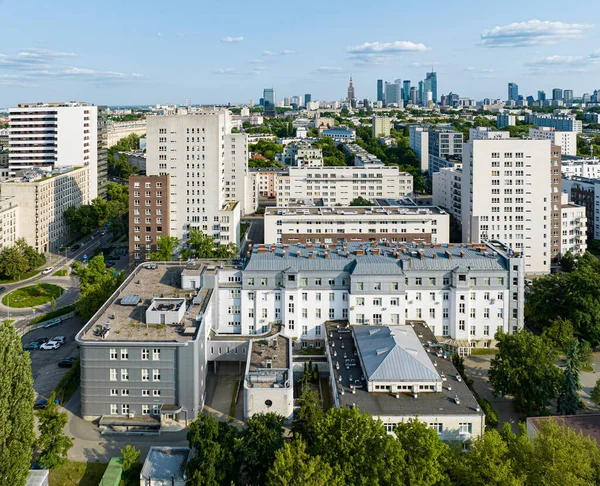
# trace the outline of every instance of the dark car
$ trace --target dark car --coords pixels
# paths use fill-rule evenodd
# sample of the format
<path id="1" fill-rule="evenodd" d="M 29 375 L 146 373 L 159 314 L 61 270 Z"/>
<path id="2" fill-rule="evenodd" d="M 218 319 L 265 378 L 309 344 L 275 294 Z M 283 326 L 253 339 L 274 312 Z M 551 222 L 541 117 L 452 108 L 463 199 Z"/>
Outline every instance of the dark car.
<path id="1" fill-rule="evenodd" d="M 41 345 L 42 344 L 47 342 L 50 340 L 46 337 L 39 337 L 34 341 Z"/>
<path id="2" fill-rule="evenodd" d="M 39 399 L 35 401 L 33 406 L 34 410 L 39 410 L 47 408 L 48 402 L 46 399 Z"/>
<path id="3" fill-rule="evenodd" d="M 0 293 L 4 292 L 6 289 L 6 287 L 1 286 L 0 289 Z"/>
<path id="4" fill-rule="evenodd" d="M 81 245 L 80 244 L 76 244 L 72 246 L 71 249 L 73 251 L 79 250 L 81 247 Z"/>
<path id="5" fill-rule="evenodd" d="M 27 344 L 28 345 L 23 346 L 23 350 L 38 350 L 40 346 L 40 343 L 36 341 L 33 341 Z"/>
<path id="6" fill-rule="evenodd" d="M 58 362 L 58 366 L 61 368 L 71 368 L 73 365 L 75 361 L 75 358 L 71 357 L 70 357 L 63 359 Z"/>

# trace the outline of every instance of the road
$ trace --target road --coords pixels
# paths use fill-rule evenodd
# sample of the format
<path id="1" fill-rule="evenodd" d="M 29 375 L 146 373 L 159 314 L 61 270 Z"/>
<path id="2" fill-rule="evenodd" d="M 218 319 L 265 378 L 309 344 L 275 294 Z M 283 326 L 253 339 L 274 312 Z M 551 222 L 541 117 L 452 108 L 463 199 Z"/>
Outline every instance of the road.
<path id="1" fill-rule="evenodd" d="M 256 244 L 264 242 L 264 218 L 251 217 L 253 218 L 244 218 L 244 222 L 248 222 L 249 226 L 247 234 L 248 234 L 248 238 L 243 241 L 241 255 L 245 256 L 248 249 L 249 244 Z"/>

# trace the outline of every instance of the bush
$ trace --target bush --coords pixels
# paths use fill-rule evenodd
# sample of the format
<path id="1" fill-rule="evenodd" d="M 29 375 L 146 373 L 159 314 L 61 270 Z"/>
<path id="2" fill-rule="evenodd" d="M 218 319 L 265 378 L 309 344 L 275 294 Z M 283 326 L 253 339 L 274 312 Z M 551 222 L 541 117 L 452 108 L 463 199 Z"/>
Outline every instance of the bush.
<path id="1" fill-rule="evenodd" d="M 499 416 L 498 412 L 493 409 L 490 401 L 486 399 L 482 399 L 480 402 L 481 407 L 485 415 L 486 427 L 490 428 L 497 429 L 499 421 Z"/>

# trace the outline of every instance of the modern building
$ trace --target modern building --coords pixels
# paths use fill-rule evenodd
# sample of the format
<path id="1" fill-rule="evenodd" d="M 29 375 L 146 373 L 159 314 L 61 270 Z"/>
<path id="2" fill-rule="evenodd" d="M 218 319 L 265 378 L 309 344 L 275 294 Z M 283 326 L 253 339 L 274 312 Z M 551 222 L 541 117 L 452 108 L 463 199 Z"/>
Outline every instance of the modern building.
<path id="1" fill-rule="evenodd" d="M 267 88 L 263 90 L 264 110 L 264 116 L 269 117 L 276 117 L 276 103 L 275 90 L 272 88 Z"/>
<path id="2" fill-rule="evenodd" d="M 322 130 L 320 134 L 325 137 L 332 138 L 336 142 L 345 143 L 352 142 L 356 141 L 356 130 L 352 129 L 340 127 L 335 127 L 337 128 L 333 128 Z"/>
<path id="3" fill-rule="evenodd" d="M 564 90 L 563 93 L 563 100 L 565 104 L 569 104 L 573 102 L 573 90 Z"/>
<path id="4" fill-rule="evenodd" d="M 312 101 L 312 97 L 310 93 L 308 93 L 304 95 L 304 106 L 307 106 Z"/>
<path id="5" fill-rule="evenodd" d="M 322 150 L 315 145 L 308 142 L 300 142 L 298 143 L 291 143 L 286 145 L 281 153 L 276 155 L 276 160 L 277 160 L 287 166 L 300 167 L 319 167 L 323 166 L 323 159 Z"/>
<path id="6" fill-rule="evenodd" d="M 539 90 L 537 94 L 537 99 L 542 102 L 546 101 L 546 95 L 545 91 L 541 90 Z"/>
<path id="7" fill-rule="evenodd" d="M 136 121 L 116 122 L 107 123 L 107 145 L 109 148 L 117 144 L 122 139 L 132 134 L 140 136 L 144 135 L 146 132 L 146 118 L 135 120 Z"/>
<path id="8" fill-rule="evenodd" d="M 250 168 L 249 170 L 250 186 L 253 193 L 257 193 L 259 197 L 275 198 L 277 191 L 277 179 L 279 174 L 287 174 L 287 169 L 281 168 Z"/>
<path id="9" fill-rule="evenodd" d="M 429 129 L 430 128 L 416 125 L 409 125 L 409 143 L 410 147 L 415 153 L 420 160 L 420 167 L 421 171 L 428 171 L 429 163 Z"/>
<path id="10" fill-rule="evenodd" d="M 535 140 L 550 140 L 552 145 L 560 146 L 562 155 L 577 156 L 577 134 L 573 131 L 558 131 L 552 127 L 544 127 L 537 128 L 529 128 L 529 137 Z"/>
<path id="11" fill-rule="evenodd" d="M 560 249 L 559 254 L 555 256 L 557 259 L 570 252 L 574 255 L 579 255 L 584 254 L 587 249 L 587 226 L 586 207 L 569 202 L 569 195 L 564 192 L 561 195 L 561 224 L 559 237 L 560 239 Z M 553 228 L 553 239 L 555 236 L 555 231 Z"/>
<path id="12" fill-rule="evenodd" d="M 352 156 L 352 165 L 359 167 L 368 166 L 374 166 L 378 165 L 383 166 L 385 165 L 379 158 L 372 154 L 368 152 L 363 148 L 357 144 L 349 143 L 341 146 L 342 150 L 346 156 Z"/>
<path id="13" fill-rule="evenodd" d="M 600 179 L 597 178 L 593 179 L 575 176 L 562 176 L 562 190 L 567 193 L 570 201 L 579 206 L 585 207 L 587 234 L 587 240 L 600 239 Z"/>
<path id="14" fill-rule="evenodd" d="M 377 81 L 377 98 L 376 98 L 378 102 L 380 101 L 384 103 L 385 101 L 384 82 L 384 81 L 380 79 L 378 80 Z"/>
<path id="15" fill-rule="evenodd" d="M 190 228 L 199 229 L 213 238 L 216 245 L 240 242 L 240 216 L 255 212 L 257 197 L 248 176 L 248 145 L 247 134 L 230 132 L 232 127 L 229 110 L 220 110 L 185 114 L 150 116 L 147 121 L 147 175 L 170 175 L 170 223 L 169 234 L 183 241 L 187 239 Z"/>
<path id="16" fill-rule="evenodd" d="M 458 165 L 455 167 L 443 168 L 433 174 L 432 183 L 432 201 L 433 205 L 443 208 L 453 216 L 460 222 L 462 217 L 462 166 Z"/>
<path id="17" fill-rule="evenodd" d="M 90 165 L 81 167 L 62 167 L 51 171 L 45 170 L 35 170 L 25 171 L 23 176 L 16 177 L 0 183 L 0 192 L 3 198 L 10 198 L 14 205 L 18 207 L 17 216 L 17 237 L 22 237 L 40 253 L 49 252 L 56 252 L 64 245 L 70 242 L 73 235 L 64 217 L 64 212 L 71 207 L 78 207 L 91 202 L 90 189 Z"/>
<path id="18" fill-rule="evenodd" d="M 428 90 L 431 91 L 431 101 L 436 105 L 438 100 L 437 91 L 437 73 L 433 72 L 426 73 L 426 79 L 425 77 L 423 88 L 425 94 Z M 422 103 L 427 106 L 426 102 Z"/>
<path id="19" fill-rule="evenodd" d="M 554 88 L 552 91 L 552 99 L 555 101 L 563 101 L 563 90 L 559 88 Z"/>
<path id="20" fill-rule="evenodd" d="M 372 121 L 372 135 L 374 139 L 381 135 L 386 136 L 390 135 L 391 127 L 391 119 L 388 117 L 377 116 L 373 116 Z"/>
<path id="21" fill-rule="evenodd" d="M 410 95 L 411 87 L 410 80 L 404 80 L 403 83 L 402 93 L 403 95 L 403 100 L 405 105 L 409 103 L 410 101 Z"/>
<path id="22" fill-rule="evenodd" d="M 386 105 L 398 104 L 401 98 L 400 88 L 401 90 L 400 84 L 387 82 L 385 84 L 385 101 Z"/>
<path id="23" fill-rule="evenodd" d="M 456 162 L 461 160 L 463 149 L 463 134 L 451 129 L 440 128 L 429 130 L 428 139 L 428 148 L 429 162 L 428 169 L 430 177 L 434 173 L 438 171 L 443 167 L 450 167 L 454 166 Z"/>
<path id="24" fill-rule="evenodd" d="M 36 169 L 48 171 L 68 167 L 89 166 L 89 177 L 90 187 L 88 191 L 92 199 L 104 193 L 107 182 L 106 151 L 106 108 L 79 102 L 69 102 L 65 103 L 53 103 L 21 104 L 9 110 L 10 135 L 9 144 L 9 166 L 11 172 L 26 169 Z"/>
<path id="25" fill-rule="evenodd" d="M 488 240 L 502 240 L 515 252 L 525 256 L 525 274 L 549 274 L 552 257 L 551 246 L 552 196 L 554 192 L 560 198 L 560 186 L 553 184 L 552 168 L 555 161 L 558 171 L 560 166 L 560 151 L 558 147 L 558 161 L 553 155 L 554 150 L 549 140 L 512 139 L 474 140 L 467 143 L 463 154 L 462 215 L 462 241 L 470 244 Z M 560 214 L 560 199 L 556 204 L 556 210 Z"/>
<path id="26" fill-rule="evenodd" d="M 600 179 L 600 159 L 594 158 L 587 158 L 575 156 L 563 156 L 561 162 L 561 171 L 564 176 L 569 177 L 576 176 L 591 179 Z"/>
<path id="27" fill-rule="evenodd" d="M 469 128 L 469 140 L 483 140 L 506 139 L 511 136 L 508 131 L 493 130 L 487 127 L 477 127 L 475 128 Z"/>
<path id="28" fill-rule="evenodd" d="M 582 133 L 583 129 L 582 121 L 576 119 L 575 115 L 553 115 L 531 114 L 526 116 L 526 122 L 532 124 L 536 125 L 539 127 L 552 127 L 558 131 L 572 131 L 578 133 Z"/>
<path id="29" fill-rule="evenodd" d="M 18 214 L 18 207 L 13 197 L 0 197 L 0 251 L 13 246 L 19 235 L 18 229 L 20 224 L 26 224 L 26 221 L 19 221 Z"/>
<path id="30" fill-rule="evenodd" d="M 382 198 L 396 198 L 406 196 L 411 196 L 413 191 L 413 179 L 411 174 L 400 172 L 398 166 L 386 166 L 374 165 L 361 167 L 340 166 L 330 167 L 300 168 L 290 167 L 287 174 L 283 173 L 278 175 L 277 200 L 277 206 L 286 206 L 300 204 L 307 202 L 326 206 L 343 205 L 348 205 L 359 196 L 367 199 Z"/>
<path id="31" fill-rule="evenodd" d="M 158 250 L 157 239 L 162 236 L 170 236 L 170 175 L 142 176 L 132 175 L 129 179 L 129 257 L 130 269 L 150 258 L 150 254 Z"/>
<path id="32" fill-rule="evenodd" d="M 268 244 L 274 243 L 295 244 L 338 244 L 360 242 L 429 244 L 449 243 L 449 216 L 447 212 L 435 206 L 418 206 L 409 200 L 403 206 L 376 206 L 358 207 L 354 206 L 330 207 L 269 207 L 265 209 L 264 224 L 264 242 Z"/>
<path id="33" fill-rule="evenodd" d="M 0 128 L 0 151 L 7 150 L 9 147 L 9 133 L 10 131 L 7 127 L 6 129 L 2 128 L 1 130 Z"/>
<path id="34" fill-rule="evenodd" d="M 506 126 L 515 126 L 516 124 L 517 118 L 515 115 L 503 114 L 498 114 L 497 117 L 497 122 L 496 126 L 498 129 L 502 128 Z"/>
<path id="35" fill-rule="evenodd" d="M 477 401 L 451 362 L 442 355 L 439 344 L 429 327 L 421 322 L 410 322 L 411 325 L 393 326 L 386 325 L 346 326 L 328 325 L 326 335 L 327 358 L 331 377 L 329 381 L 335 406 L 341 408 L 356 407 L 382 421 L 387 433 L 392 434 L 397 425 L 415 417 L 435 430 L 442 441 L 458 444 L 472 440 L 482 435 L 485 429 L 485 417 Z M 354 357 L 347 358 L 340 348 L 356 350 Z"/>
<path id="36" fill-rule="evenodd" d="M 508 85 L 508 101 L 517 101 L 519 97 L 518 89 L 518 85 L 517 84 L 513 82 L 509 82 Z"/>

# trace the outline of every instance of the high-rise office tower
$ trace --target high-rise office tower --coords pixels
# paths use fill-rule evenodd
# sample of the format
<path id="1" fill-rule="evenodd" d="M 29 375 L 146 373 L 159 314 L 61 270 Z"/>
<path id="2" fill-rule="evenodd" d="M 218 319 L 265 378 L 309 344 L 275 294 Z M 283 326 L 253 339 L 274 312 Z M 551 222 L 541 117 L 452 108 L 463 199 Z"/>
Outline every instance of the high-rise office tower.
<path id="1" fill-rule="evenodd" d="M 355 90 L 353 85 L 352 76 L 350 76 L 349 85 L 348 84 L 347 95 L 347 101 L 350 105 L 355 98 Z"/>
<path id="2" fill-rule="evenodd" d="M 563 99 L 563 90 L 560 88 L 554 88 L 552 91 L 552 97 L 553 101 L 562 101 Z"/>
<path id="3" fill-rule="evenodd" d="M 426 78 L 424 82 L 424 92 L 431 89 L 432 97 L 433 104 L 437 103 L 438 98 L 437 97 L 437 73 L 433 72 L 426 73 Z"/>
<path id="4" fill-rule="evenodd" d="M 275 117 L 276 113 L 276 105 L 275 90 L 272 88 L 267 88 L 263 90 L 264 108 L 264 116 Z"/>
<path id="5" fill-rule="evenodd" d="M 394 83 L 390 83 L 386 82 L 385 85 L 385 103 L 387 104 L 398 103 L 400 95 L 398 92 L 398 84 Z"/>
<path id="6" fill-rule="evenodd" d="M 410 80 L 404 80 L 403 83 L 403 95 L 405 104 L 409 103 L 410 101 L 410 88 L 411 90 Z"/>
<path id="7" fill-rule="evenodd" d="M 513 82 L 509 82 L 508 85 L 508 100 L 510 101 L 514 101 L 518 100 L 519 93 L 518 92 L 518 86 L 517 84 Z"/>
<path id="8" fill-rule="evenodd" d="M 384 84 L 384 80 L 379 79 L 378 81 L 377 79 L 377 101 L 385 102 Z"/>
<path id="9" fill-rule="evenodd" d="M 573 100 L 573 90 L 564 90 L 563 95 L 563 99 L 565 103 L 571 103 Z"/>
<path id="10" fill-rule="evenodd" d="M 107 181 L 106 126 L 106 107 L 99 107 L 80 102 L 21 104 L 9 110 L 10 131 L 9 140 L 9 167 L 11 171 L 34 168 L 50 171 L 55 168 L 84 165 L 89 166 L 90 199 L 105 194 Z"/>
<path id="11" fill-rule="evenodd" d="M 422 104 L 424 91 L 424 85 L 423 81 L 419 81 L 418 86 L 418 104 Z"/>
<path id="12" fill-rule="evenodd" d="M 418 92 L 417 88 L 413 86 L 413 87 L 410 88 L 410 103 L 414 105 L 418 104 Z"/>
<path id="13" fill-rule="evenodd" d="M 311 94 L 308 94 L 308 93 L 304 95 L 304 106 L 305 106 L 312 101 L 311 96 Z"/>
<path id="14" fill-rule="evenodd" d="M 541 90 L 539 90 L 537 95 L 538 99 L 538 101 L 546 101 L 546 95 L 545 91 Z"/>

